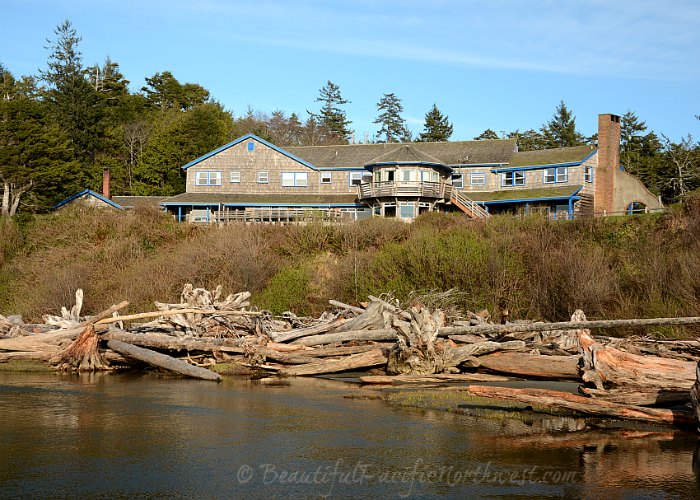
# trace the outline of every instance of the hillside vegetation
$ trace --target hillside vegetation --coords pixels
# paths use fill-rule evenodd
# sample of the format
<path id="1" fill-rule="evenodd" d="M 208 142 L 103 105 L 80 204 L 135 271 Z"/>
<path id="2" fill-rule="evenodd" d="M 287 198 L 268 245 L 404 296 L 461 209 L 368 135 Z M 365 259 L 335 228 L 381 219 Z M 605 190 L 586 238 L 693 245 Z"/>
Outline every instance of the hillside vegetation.
<path id="1" fill-rule="evenodd" d="M 380 218 L 349 225 L 256 226 L 197 227 L 178 223 L 156 211 L 115 212 L 76 207 L 48 215 L 0 221 L 0 315 L 19 314 L 32 321 L 72 303 L 76 288 L 85 289 L 85 312 L 96 312 L 124 299 L 130 301 L 129 312 L 153 310 L 153 301 L 177 301 L 184 282 L 211 288 L 222 283 L 227 293 L 250 290 L 254 305 L 279 313 L 289 309 L 298 314 L 319 314 L 331 298 L 354 304 L 368 296 L 388 292 L 402 300 L 410 299 L 411 294 L 458 289 L 450 301 L 463 310 L 487 309 L 494 314 L 507 307 L 511 319 L 566 320 L 577 307 L 583 309 L 590 319 L 700 315 L 700 203 L 691 201 L 685 210 L 656 215 L 554 222 L 538 218 L 494 217 L 484 222 L 473 222 L 462 216 L 429 214 L 410 224 Z"/>

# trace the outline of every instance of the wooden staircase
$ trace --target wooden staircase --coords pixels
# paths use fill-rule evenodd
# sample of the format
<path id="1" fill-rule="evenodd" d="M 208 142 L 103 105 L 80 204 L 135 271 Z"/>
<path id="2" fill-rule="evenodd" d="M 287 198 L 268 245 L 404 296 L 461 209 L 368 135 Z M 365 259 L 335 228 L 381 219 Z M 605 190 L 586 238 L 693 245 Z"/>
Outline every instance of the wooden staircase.
<path id="1" fill-rule="evenodd" d="M 485 219 L 491 216 L 484 207 L 478 204 L 456 189 L 452 189 L 451 198 L 451 202 L 473 219 Z"/>

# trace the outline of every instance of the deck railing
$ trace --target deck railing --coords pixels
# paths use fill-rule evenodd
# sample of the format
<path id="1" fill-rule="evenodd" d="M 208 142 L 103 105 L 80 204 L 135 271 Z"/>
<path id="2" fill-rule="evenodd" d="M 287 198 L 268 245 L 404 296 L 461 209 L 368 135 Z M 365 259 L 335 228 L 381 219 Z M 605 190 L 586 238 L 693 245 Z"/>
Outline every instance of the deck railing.
<path id="1" fill-rule="evenodd" d="M 452 187 L 443 182 L 415 181 L 372 181 L 374 182 L 361 183 L 359 187 L 359 199 L 398 196 L 416 196 L 432 198 L 444 198 L 446 187 Z"/>

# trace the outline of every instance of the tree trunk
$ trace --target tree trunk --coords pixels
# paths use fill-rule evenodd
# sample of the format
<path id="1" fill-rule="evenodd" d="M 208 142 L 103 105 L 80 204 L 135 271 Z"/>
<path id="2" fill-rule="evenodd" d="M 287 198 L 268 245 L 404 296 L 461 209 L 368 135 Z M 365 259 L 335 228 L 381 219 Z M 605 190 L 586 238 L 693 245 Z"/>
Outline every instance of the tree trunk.
<path id="1" fill-rule="evenodd" d="M 278 373 L 281 375 L 293 375 L 297 376 L 306 375 L 313 375 L 339 372 L 363 368 L 368 368 L 378 366 L 385 365 L 387 361 L 387 355 L 383 349 L 376 349 L 363 353 L 347 356 L 343 358 L 317 362 L 283 369 Z"/>
<path id="2" fill-rule="evenodd" d="M 190 377 L 206 380 L 217 381 L 221 381 L 221 376 L 211 371 L 204 368 L 191 365 L 188 363 L 163 354 L 122 342 L 114 340 L 110 340 L 107 344 L 109 348 L 122 355 L 154 366 Z"/>
<path id="3" fill-rule="evenodd" d="M 495 353 L 479 357 L 480 367 L 500 373 L 524 377 L 531 377 L 543 379 L 569 379 L 580 380 L 578 369 L 579 356 L 546 356 L 523 353 Z"/>
<path id="4" fill-rule="evenodd" d="M 695 418 L 691 413 L 678 410 L 662 409 L 623 405 L 584 397 L 564 392 L 541 389 L 520 389 L 485 386 L 469 386 L 463 390 L 474 396 L 516 401 L 530 405 L 536 405 L 552 409 L 564 409 L 596 417 L 608 417 L 652 423 L 669 424 L 684 427 L 695 425 Z"/>

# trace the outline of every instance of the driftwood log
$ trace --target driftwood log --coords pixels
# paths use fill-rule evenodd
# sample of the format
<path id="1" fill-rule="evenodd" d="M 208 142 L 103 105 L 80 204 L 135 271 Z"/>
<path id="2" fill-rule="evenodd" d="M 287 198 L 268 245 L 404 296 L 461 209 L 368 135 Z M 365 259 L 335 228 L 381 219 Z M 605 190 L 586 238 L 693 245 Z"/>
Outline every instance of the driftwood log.
<path id="1" fill-rule="evenodd" d="M 283 369 L 279 371 L 279 375 L 288 376 L 315 375 L 321 374 L 334 373 L 350 370 L 370 368 L 376 366 L 385 365 L 387 361 L 387 353 L 382 349 L 375 349 L 363 353 L 350 355 L 340 359 L 325 360 L 298 366 Z"/>
<path id="2" fill-rule="evenodd" d="M 122 355 L 148 364 L 160 368 L 190 377 L 206 380 L 217 381 L 222 380 L 220 375 L 204 368 L 192 365 L 188 363 L 169 356 L 136 346 L 115 340 L 110 340 L 107 344 L 109 348 Z"/>
<path id="3" fill-rule="evenodd" d="M 494 372 L 527 378 L 548 379 L 563 379 L 580 380 L 580 375 L 578 369 L 579 356 L 546 356 L 517 352 L 503 352 L 490 354 L 479 357 L 480 367 Z"/>
<path id="4" fill-rule="evenodd" d="M 669 424 L 681 427 L 696 426 L 695 416 L 690 412 L 676 410 L 625 405 L 593 399 L 565 392 L 540 389 L 520 389 L 485 386 L 470 386 L 463 389 L 470 395 L 505 400 L 515 401 L 531 405 L 537 405 L 552 409 L 563 409 L 597 417 L 612 417 L 627 420 L 661 424 Z"/>

